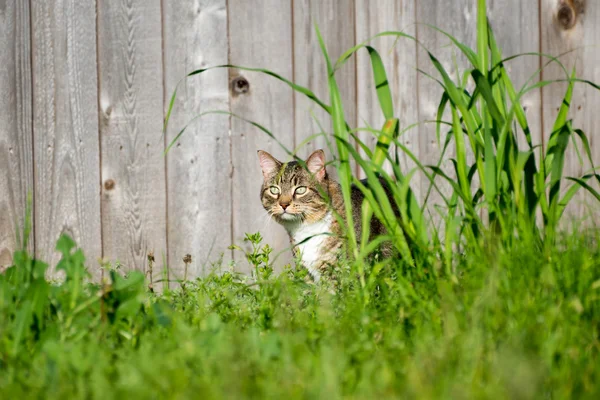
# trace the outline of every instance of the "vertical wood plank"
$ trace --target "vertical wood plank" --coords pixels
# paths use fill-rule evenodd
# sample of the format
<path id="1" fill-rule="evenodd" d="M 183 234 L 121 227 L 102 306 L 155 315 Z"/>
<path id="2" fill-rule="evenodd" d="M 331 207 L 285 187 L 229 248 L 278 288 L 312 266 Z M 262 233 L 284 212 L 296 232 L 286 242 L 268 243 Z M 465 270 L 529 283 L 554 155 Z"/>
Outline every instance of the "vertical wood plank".
<path id="1" fill-rule="evenodd" d="M 318 25 L 326 45 L 332 64 L 336 61 L 341 54 L 355 44 L 355 8 L 354 0 L 295 0 L 293 4 L 294 81 L 312 90 L 325 103 L 330 104 L 328 85 L 327 66 L 315 30 L 315 23 Z M 335 148 L 335 142 L 331 137 L 332 125 L 330 116 L 316 104 L 302 94 L 294 93 L 296 147 L 313 135 L 321 133 L 318 123 L 314 121 L 315 117 L 328 134 L 328 138 L 321 136 L 309 142 L 299 150 L 298 155 L 305 158 L 313 151 L 320 148 L 324 148 L 330 158 Z M 353 127 L 356 123 L 356 63 L 353 57 L 335 75 L 342 97 L 346 121 Z M 333 148 L 328 152 L 328 139 Z"/>
<path id="2" fill-rule="evenodd" d="M 395 37 L 381 37 L 374 40 L 369 44 L 377 49 L 384 62 L 395 108 L 394 113 L 400 120 L 400 132 L 418 121 L 417 60 L 417 47 L 414 41 L 402 38 L 397 41 Z M 386 31 L 399 31 L 415 36 L 416 32 L 415 17 L 415 1 L 398 2 L 394 0 L 379 1 L 376 8 L 367 0 L 356 0 L 357 30 L 357 42 L 360 43 L 377 34 Z M 377 98 L 370 58 L 366 50 L 360 50 L 357 59 L 357 76 L 358 126 L 367 125 L 380 130 L 385 120 Z M 419 131 L 417 127 L 405 132 L 398 140 L 416 156 L 419 157 Z M 373 133 L 359 133 L 360 139 L 371 149 L 375 148 L 377 140 Z M 405 173 L 415 166 L 401 150 L 399 156 L 401 168 Z M 420 188 L 415 175 L 414 189 L 417 195 Z M 391 146 L 390 153 L 395 155 L 395 146 Z M 388 167 L 388 172 L 393 171 Z"/>
<path id="3" fill-rule="evenodd" d="M 591 2 L 553 0 L 541 0 L 542 52 L 555 56 L 563 55 L 559 58 L 569 73 L 575 66 L 578 77 L 596 82 L 600 81 L 600 74 L 596 67 L 600 61 L 596 47 L 600 41 L 600 28 L 597 23 L 600 14 L 597 6 Z M 581 84 L 575 84 L 569 117 L 573 119 L 573 126 L 584 130 L 587 134 L 597 160 L 600 151 L 597 147 L 594 133 L 600 123 L 600 117 L 595 110 L 600 103 L 600 96 L 597 90 Z M 567 82 L 553 84 L 543 88 L 543 105 L 544 143 L 548 141 L 557 115 L 567 88 Z M 567 151 L 563 176 L 579 176 L 590 167 L 588 162 L 581 166 L 571 142 Z M 582 190 L 567 208 L 566 213 L 570 218 L 577 220 L 594 213 L 583 206 L 586 198 Z M 565 79 L 565 74 L 558 65 L 552 64 L 543 69 L 543 80 Z M 563 191 L 568 183 L 564 182 Z M 588 6 L 583 8 L 584 2 Z"/>
<path id="4" fill-rule="evenodd" d="M 12 263 L 12 254 L 18 244 L 16 236 L 17 231 L 22 232 L 26 209 L 27 195 L 33 188 L 32 103 L 30 43 L 30 10 L 28 1 L 9 0 L 0 6 L 0 59 L 3 65 L 0 69 L 0 238 L 0 271 Z"/>
<path id="5" fill-rule="evenodd" d="M 583 52 L 581 66 L 577 65 L 582 78 L 587 79 L 595 83 L 600 83 L 600 71 L 597 66 L 600 65 L 600 54 L 597 49 L 600 44 L 600 6 L 595 2 L 578 0 L 574 2 L 584 27 Z M 600 107 L 600 91 L 589 86 L 579 84 L 579 90 L 583 90 L 583 94 L 574 105 L 573 111 L 579 114 L 575 122 L 576 126 L 584 130 L 590 141 L 593 161 L 595 166 L 600 165 L 600 140 L 597 133 L 600 122 L 600 115 L 597 111 Z M 582 190 L 583 206 L 580 205 L 583 220 L 586 226 L 596 226 L 600 221 L 600 209 L 597 199 Z M 582 167 L 582 174 L 590 173 L 590 164 L 586 160 Z M 600 190 L 596 181 L 591 183 L 596 190 Z M 584 9 L 582 3 L 587 5 Z M 581 126 L 577 121 L 581 120 Z"/>
<path id="6" fill-rule="evenodd" d="M 100 1 L 98 5 L 98 69 L 101 148 L 103 253 L 105 258 L 120 261 L 126 269 L 147 270 L 147 252 L 152 251 L 159 255 L 166 251 L 166 194 L 163 151 L 164 143 L 161 139 L 163 105 L 162 56 L 161 0 L 118 0 L 114 1 Z M 154 272 L 155 277 L 159 277 L 160 271 L 157 267 Z"/>
<path id="7" fill-rule="evenodd" d="M 502 2 L 488 2 L 488 14 L 498 42 L 505 57 L 527 52 L 539 52 L 539 24 L 537 4 L 532 2 L 523 2 L 519 0 L 507 0 Z M 433 0 L 424 0 L 417 3 L 418 21 L 436 26 L 452 35 L 461 42 L 476 50 L 477 3 L 465 0 L 443 3 Z M 456 81 L 458 77 L 457 72 L 462 74 L 470 64 L 466 58 L 446 37 L 430 28 L 420 25 L 418 29 L 418 38 L 438 59 Z M 435 120 L 442 90 L 436 82 L 421 74 L 419 78 L 419 121 Z M 437 143 L 434 123 L 421 126 L 419 133 L 421 139 L 420 144 L 421 163 L 428 164 L 437 163 L 442 148 Z M 509 62 L 505 65 L 518 90 L 539 67 L 539 58 L 528 56 Z M 532 91 L 521 100 L 526 109 L 534 141 L 539 144 L 541 139 L 541 127 L 540 110 L 541 96 L 539 91 Z M 427 52 L 419 48 L 418 55 L 420 68 L 436 77 L 440 76 L 432 65 Z M 435 193 L 431 197 L 433 203 L 441 203 L 441 199 Z M 425 191 L 430 184 L 423 178 L 421 190 Z M 441 166 L 451 173 L 449 162 L 445 161 Z M 453 150 L 447 152 L 446 161 L 455 154 Z M 443 120 L 450 121 L 450 116 L 446 115 Z M 442 129 L 443 134 L 448 130 Z"/>
<path id="8" fill-rule="evenodd" d="M 540 36 L 539 32 L 540 26 L 539 7 L 536 1 L 506 0 L 501 2 L 488 2 L 488 14 L 495 36 L 504 58 L 519 54 L 530 53 L 538 53 L 540 48 Z M 539 56 L 523 56 L 507 62 L 504 65 L 518 92 L 524 84 L 531 85 L 539 81 L 539 74 L 535 74 L 539 67 Z M 541 95 L 541 90 L 537 89 L 529 92 L 522 97 L 521 103 L 525 111 L 529 124 L 534 145 L 542 144 Z M 524 135 L 519 135 L 519 144 L 524 147 L 526 143 Z"/>
<path id="9" fill-rule="evenodd" d="M 440 2 L 436 0 L 423 0 L 417 2 L 417 21 L 422 24 L 429 24 L 437 27 L 449 33 L 471 48 L 476 48 L 476 2 L 469 0 L 458 0 L 451 2 Z M 440 157 L 447 129 L 442 128 L 442 136 L 439 144 L 436 137 L 436 128 L 435 123 L 427 123 L 437 119 L 437 110 L 443 92 L 438 83 L 423 74 L 418 74 L 418 80 L 419 102 L 418 100 L 420 126 L 419 131 L 420 162 L 424 165 L 436 165 Z M 469 62 L 452 43 L 449 39 L 431 28 L 420 24 L 417 28 L 417 37 L 424 47 L 432 52 L 455 81 L 462 73 Z M 427 53 L 422 47 L 418 47 L 418 67 L 435 78 L 439 76 Z M 440 221 L 438 213 L 435 209 L 435 205 L 445 206 L 441 196 L 432 188 L 427 204 L 431 218 L 437 227 Z M 450 146 L 441 166 L 450 176 L 454 175 L 448 158 L 454 157 L 453 146 Z M 450 191 L 450 186 L 442 179 L 438 177 L 436 183 L 447 195 Z M 424 177 L 421 181 L 421 194 L 425 197 L 431 183 Z M 450 115 L 446 115 L 442 118 L 446 121 L 451 121 Z"/>
<path id="10" fill-rule="evenodd" d="M 230 50 L 230 64 L 254 67 L 265 67 L 287 77 L 292 77 L 292 13 L 291 4 L 277 0 L 267 0 L 259 2 L 250 2 L 243 0 L 232 0 L 228 2 Z M 278 144 L 258 129 L 233 117 L 231 123 L 233 182 L 233 240 L 240 245 L 245 232 L 262 232 L 266 243 L 272 244 L 276 253 L 289 247 L 289 240 L 284 229 L 275 222 L 270 220 L 262 207 L 259 195 L 262 177 L 256 152 L 260 149 L 267 151 L 284 161 L 288 161 Z M 260 123 L 272 131 L 279 141 L 289 149 L 293 148 L 294 138 L 293 93 L 290 88 L 268 76 L 241 71 L 237 73 L 232 71 L 231 79 L 234 89 L 231 96 L 231 112 Z M 237 258 L 242 260 L 239 269 L 245 268 L 246 263 L 241 256 Z M 283 256 L 289 261 L 289 250 Z"/>
<path id="11" fill-rule="evenodd" d="M 96 58 L 96 16 L 95 1 L 62 0 L 32 1 L 33 55 L 34 138 L 35 218 L 36 254 L 54 265 L 59 258 L 54 246 L 61 233 L 68 233 L 85 251 L 88 265 L 95 276 L 100 276 L 96 261 L 101 255 L 100 192 L 97 81 Z"/>
<path id="12" fill-rule="evenodd" d="M 229 117 L 221 115 L 207 115 L 195 121 L 167 155 L 169 269 L 176 278 L 182 278 L 184 273 L 182 259 L 187 254 L 192 254 L 192 262 L 188 272 L 190 276 L 197 276 L 209 271 L 211 261 L 216 261 L 223 252 L 228 260 L 231 254 L 227 249 L 231 242 L 231 168 L 229 126 Z M 228 63 L 228 41 L 226 0 L 186 0 L 177 2 L 169 1 L 163 2 L 164 30 L 165 109 L 169 104 L 170 98 L 180 79 L 193 70 Z M 188 79 L 181 83 L 169 125 L 168 142 L 174 139 L 180 129 L 192 120 L 197 114 L 212 110 L 229 110 L 228 72 L 224 69 L 210 71 Z"/>

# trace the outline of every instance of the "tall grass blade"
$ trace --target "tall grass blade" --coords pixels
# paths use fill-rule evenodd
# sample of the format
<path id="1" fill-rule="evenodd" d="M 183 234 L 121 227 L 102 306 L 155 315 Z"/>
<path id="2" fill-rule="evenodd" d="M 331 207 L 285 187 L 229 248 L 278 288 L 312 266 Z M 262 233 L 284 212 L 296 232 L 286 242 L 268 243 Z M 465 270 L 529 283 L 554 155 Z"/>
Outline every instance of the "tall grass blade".
<path id="1" fill-rule="evenodd" d="M 387 121 L 393 117 L 393 109 L 394 111 L 392 96 L 389 86 L 389 82 L 387 76 L 382 60 L 378 52 L 370 46 L 366 46 L 371 60 L 376 90 L 381 109 Z"/>
<path id="2" fill-rule="evenodd" d="M 477 38 L 479 62 L 479 71 L 485 76 L 487 76 L 488 70 L 489 59 L 488 42 L 488 26 L 487 15 L 486 0 L 478 0 L 477 21 Z"/>
<path id="3" fill-rule="evenodd" d="M 334 71 L 323 39 L 320 30 L 315 23 L 315 28 L 321 50 L 326 61 L 328 73 L 328 83 L 331 105 L 331 114 L 332 118 L 334 135 L 336 139 L 339 158 L 339 176 L 345 207 L 347 229 L 345 233 L 348 239 L 348 250 L 355 258 L 358 254 L 356 236 L 354 230 L 354 222 L 352 218 L 351 187 L 352 173 L 346 145 L 349 139 L 349 132 L 344 117 L 344 113 L 340 94 L 335 77 Z"/>

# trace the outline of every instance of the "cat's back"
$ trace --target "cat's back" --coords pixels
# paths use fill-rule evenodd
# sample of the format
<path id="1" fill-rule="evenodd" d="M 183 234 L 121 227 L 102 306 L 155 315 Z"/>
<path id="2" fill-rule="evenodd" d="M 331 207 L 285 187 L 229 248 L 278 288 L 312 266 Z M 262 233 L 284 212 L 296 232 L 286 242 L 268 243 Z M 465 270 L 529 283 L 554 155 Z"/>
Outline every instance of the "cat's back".
<path id="1" fill-rule="evenodd" d="M 360 237 L 362 227 L 361 223 L 362 219 L 362 208 L 365 197 L 363 193 L 357 185 L 353 184 L 351 190 L 351 197 L 354 226 L 357 237 Z M 380 177 L 379 181 L 385 191 L 388 198 L 397 217 L 399 216 L 399 211 L 396 206 L 396 202 L 392 200 L 393 194 L 390 183 Z M 382 223 L 377 218 L 373 217 L 371 221 L 371 234 L 376 236 L 385 233 L 385 229 Z M 368 188 L 370 187 L 368 179 L 360 180 L 361 184 Z"/>

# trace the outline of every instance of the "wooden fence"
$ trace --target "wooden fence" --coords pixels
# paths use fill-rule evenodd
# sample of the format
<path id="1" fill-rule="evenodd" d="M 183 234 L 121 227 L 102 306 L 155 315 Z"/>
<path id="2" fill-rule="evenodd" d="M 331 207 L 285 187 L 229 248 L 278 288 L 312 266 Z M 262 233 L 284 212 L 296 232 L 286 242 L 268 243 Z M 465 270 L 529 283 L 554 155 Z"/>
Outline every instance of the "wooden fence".
<path id="1" fill-rule="evenodd" d="M 279 82 L 262 74 L 218 69 L 182 82 L 166 139 L 160 134 L 170 96 L 183 76 L 194 69 L 228 63 L 253 67 L 266 67 L 314 90 L 318 96 L 327 99 L 326 71 L 312 23 L 318 22 L 333 58 L 351 46 L 385 30 L 400 30 L 416 36 L 450 71 L 467 63 L 445 37 L 424 24 L 435 24 L 474 48 L 476 39 L 476 1 L 472 0 L 43 0 L 0 0 L 0 266 L 9 264 L 17 242 L 15 233 L 25 214 L 28 193 L 32 194 L 33 226 L 31 249 L 45 260 L 56 263 L 55 242 L 62 232 L 70 234 L 85 251 L 90 268 L 98 275 L 97 259 L 119 260 L 125 268 L 147 269 L 147 253 L 153 251 L 159 266 L 167 262 L 174 276 L 182 276 L 182 256 L 192 254 L 191 275 L 198 275 L 223 252 L 225 260 L 242 258 L 226 248 L 233 242 L 240 244 L 245 232 L 260 231 L 278 250 L 287 246 L 287 235 L 274 223 L 268 223 L 259 201 L 260 172 L 255 151 L 261 148 L 283 157 L 280 147 L 259 130 L 238 119 L 222 115 L 208 115 L 196 121 L 167 156 L 163 156 L 165 145 L 199 112 L 224 109 L 258 122 L 272 130 L 281 142 L 291 149 L 319 130 L 312 116 L 329 124 L 323 112 Z M 580 76 L 600 83 L 600 4 L 578 0 L 488 0 L 489 15 L 505 55 L 533 52 L 559 55 L 568 68 L 576 64 Z M 381 38 L 373 41 L 385 59 L 401 126 L 434 119 L 441 92 L 438 84 L 416 70 L 434 73 L 426 53 L 412 41 Z M 338 73 L 348 120 L 353 124 L 380 126 L 383 121 L 378 109 L 368 54 L 360 53 Z M 537 143 L 544 143 L 566 87 L 557 83 L 529 93 L 523 100 Z M 591 138 L 595 159 L 600 151 L 593 129 L 600 125 L 600 94 L 589 87 L 580 86 L 575 93 L 571 117 Z M 403 136 L 404 144 L 428 164 L 440 155 L 433 124 L 423 123 Z M 546 62 L 543 57 L 532 55 L 513 60 L 507 66 L 520 86 Z M 548 66 L 533 80 L 562 78 L 559 67 Z M 302 157 L 325 143 L 316 138 L 298 152 Z M 568 159 L 567 174 L 583 172 L 575 156 Z M 237 268 L 246 269 L 243 259 Z"/>

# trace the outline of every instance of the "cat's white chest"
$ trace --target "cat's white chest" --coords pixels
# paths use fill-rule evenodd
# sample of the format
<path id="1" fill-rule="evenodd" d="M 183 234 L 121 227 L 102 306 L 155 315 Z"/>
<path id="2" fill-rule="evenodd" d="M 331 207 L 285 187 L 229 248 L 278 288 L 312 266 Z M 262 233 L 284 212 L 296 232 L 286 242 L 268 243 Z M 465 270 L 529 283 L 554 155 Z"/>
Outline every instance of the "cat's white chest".
<path id="1" fill-rule="evenodd" d="M 322 254 L 322 246 L 331 233 L 331 228 L 332 216 L 329 212 L 324 218 L 317 222 L 310 224 L 295 224 L 292 226 L 286 227 L 299 254 L 303 265 L 317 282 L 321 275 L 317 269 L 318 262 Z"/>

